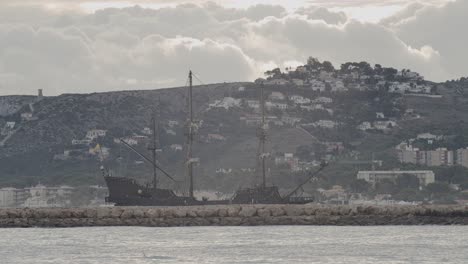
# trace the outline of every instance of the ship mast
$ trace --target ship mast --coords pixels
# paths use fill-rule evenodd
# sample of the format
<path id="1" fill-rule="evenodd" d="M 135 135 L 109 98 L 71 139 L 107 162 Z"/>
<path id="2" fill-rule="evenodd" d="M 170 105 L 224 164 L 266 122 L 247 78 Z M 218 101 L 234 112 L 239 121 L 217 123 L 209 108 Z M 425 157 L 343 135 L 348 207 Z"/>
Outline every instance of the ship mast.
<path id="1" fill-rule="evenodd" d="M 151 153 L 152 151 L 153 169 L 153 187 L 155 191 L 157 188 L 157 171 L 156 164 L 157 156 L 156 158 L 157 151 L 156 138 L 156 130 L 157 132 L 156 125 L 156 119 L 154 115 L 152 119 L 152 125 L 153 135 L 152 146 L 150 147 Z"/>
<path id="2" fill-rule="evenodd" d="M 187 161 L 187 166 L 188 166 L 187 170 L 189 181 L 189 196 L 193 198 L 194 197 L 194 193 L 193 170 L 193 159 L 192 154 L 193 148 L 192 150 L 193 140 L 193 130 L 194 126 L 193 115 L 192 92 L 193 79 L 192 72 L 190 69 L 189 74 L 189 82 L 188 93 L 189 97 L 188 104 L 189 111 L 188 134 L 188 138 Z"/>
<path id="3" fill-rule="evenodd" d="M 267 154 L 265 151 L 266 134 L 267 126 L 265 122 L 265 109 L 264 90 L 264 86 L 262 82 L 261 89 L 261 98 L 260 102 L 261 106 L 262 121 L 261 126 L 258 137 L 259 137 L 259 144 L 260 144 L 259 148 L 261 153 L 260 153 L 259 157 L 261 161 L 262 183 L 262 187 L 266 189 L 266 165 L 265 161 Z"/>

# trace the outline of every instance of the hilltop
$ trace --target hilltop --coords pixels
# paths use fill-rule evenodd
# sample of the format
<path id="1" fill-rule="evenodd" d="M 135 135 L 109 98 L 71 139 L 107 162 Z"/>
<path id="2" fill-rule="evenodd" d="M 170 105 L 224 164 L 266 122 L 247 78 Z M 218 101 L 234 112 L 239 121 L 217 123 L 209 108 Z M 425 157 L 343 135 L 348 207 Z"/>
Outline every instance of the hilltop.
<path id="1" fill-rule="evenodd" d="M 256 130 L 259 124 L 260 88 L 264 83 L 269 129 L 268 148 L 271 155 L 269 163 L 269 181 L 286 188 L 292 188 L 323 160 L 330 161 L 330 167 L 315 187 L 330 188 L 337 184 L 350 189 L 356 185 L 356 174 L 359 169 L 370 169 L 374 161 L 381 161 L 381 169 L 408 168 L 428 168 L 435 164 L 409 164 L 399 159 L 397 146 L 424 133 L 445 136 L 439 145 L 453 151 L 468 147 L 468 138 L 463 135 L 468 129 L 468 98 L 464 92 L 468 87 L 464 79 L 445 83 L 434 83 L 407 69 L 399 70 L 366 63 L 345 63 L 337 70 L 331 64 L 311 58 L 307 64 L 284 72 L 278 69 L 266 72 L 266 78 L 252 83 L 226 83 L 194 86 L 195 117 L 200 121 L 195 146 L 195 155 L 201 159 L 196 169 L 196 184 L 199 189 L 214 189 L 229 192 L 241 186 L 254 183 L 257 149 Z M 117 140 L 121 138 L 144 153 L 151 142 L 151 120 L 154 115 L 158 118 L 159 163 L 179 179 L 184 179 L 184 163 L 186 103 L 186 87 L 166 89 L 85 94 L 67 94 L 51 97 L 0 97 L 0 185 L 21 187 L 38 183 L 79 185 L 103 183 L 99 170 L 101 160 L 115 175 L 132 176 L 143 181 L 148 180 L 152 169 Z M 468 176 L 460 176 L 454 181 L 450 175 L 455 167 L 465 172 L 464 164 L 447 164 L 432 167 L 442 181 L 462 185 L 468 183 Z M 183 189 L 183 184 L 174 184 L 161 178 L 162 184 Z"/>

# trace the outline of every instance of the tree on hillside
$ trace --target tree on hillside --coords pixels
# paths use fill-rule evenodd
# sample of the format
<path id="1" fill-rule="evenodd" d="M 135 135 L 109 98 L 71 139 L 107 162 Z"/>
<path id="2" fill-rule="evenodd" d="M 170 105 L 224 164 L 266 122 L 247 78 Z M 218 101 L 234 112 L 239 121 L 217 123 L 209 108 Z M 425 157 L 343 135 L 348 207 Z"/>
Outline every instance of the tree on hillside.
<path id="1" fill-rule="evenodd" d="M 275 68 L 275 69 L 268 71 L 267 71 L 264 73 L 267 78 L 274 78 L 279 77 L 283 74 L 282 73 L 280 69 L 281 68 Z"/>
<path id="2" fill-rule="evenodd" d="M 397 187 L 400 189 L 417 189 L 419 186 L 420 185 L 419 180 L 416 176 L 409 174 L 402 174 L 404 175 L 399 176 L 396 181 Z"/>
<path id="3" fill-rule="evenodd" d="M 398 70 L 397 70 L 393 68 L 384 68 L 383 71 L 384 76 L 386 80 L 390 81 L 394 80 L 395 75 L 398 73 Z"/>
<path id="4" fill-rule="evenodd" d="M 371 186 L 369 183 L 362 179 L 357 179 L 352 182 L 351 181 L 350 187 L 353 193 L 365 193 L 369 191 L 371 187 Z"/>
<path id="5" fill-rule="evenodd" d="M 433 195 L 441 195 L 449 193 L 451 190 L 448 184 L 446 183 L 437 182 L 429 184 L 426 186 L 426 190 Z"/>
<path id="6" fill-rule="evenodd" d="M 325 61 L 322 63 L 323 69 L 324 70 L 328 72 L 334 72 L 335 70 L 335 69 L 332 63 L 328 61 Z"/>
<path id="7" fill-rule="evenodd" d="M 375 74 L 379 74 L 379 75 L 383 73 L 383 69 L 381 65 L 379 64 L 375 64 L 374 69 Z"/>
<path id="8" fill-rule="evenodd" d="M 363 61 L 358 64 L 358 68 L 359 67 L 361 73 L 368 75 L 373 75 L 373 69 L 370 64 L 364 61 Z"/>
<path id="9" fill-rule="evenodd" d="M 321 69 L 322 65 L 318 59 L 313 57 L 309 57 L 307 60 L 307 65 L 305 66 L 309 69 Z"/>
<path id="10" fill-rule="evenodd" d="M 377 184 L 376 182 L 375 189 L 376 193 L 383 194 L 392 194 L 399 190 L 398 189 L 396 185 L 393 181 L 385 179 L 381 181 L 380 180 Z"/>

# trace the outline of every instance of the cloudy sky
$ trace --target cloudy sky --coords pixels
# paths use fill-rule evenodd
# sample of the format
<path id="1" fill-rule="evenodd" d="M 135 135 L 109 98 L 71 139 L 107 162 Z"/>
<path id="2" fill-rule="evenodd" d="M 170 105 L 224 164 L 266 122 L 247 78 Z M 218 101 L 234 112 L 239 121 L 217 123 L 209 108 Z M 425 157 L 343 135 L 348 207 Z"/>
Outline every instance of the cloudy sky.
<path id="1" fill-rule="evenodd" d="M 427 79 L 438 81 L 468 76 L 468 36 L 465 32 L 468 27 L 468 0 L 436 0 L 414 1 L 392 0 L 229 0 L 208 1 L 160 0 L 121 1 L 77 0 L 0 0 L 0 95 L 15 94 L 34 94 L 39 87 L 48 95 L 132 89 L 151 89 L 185 85 L 187 69 L 193 69 L 204 83 L 255 80 L 267 69 L 303 64 L 309 55 L 332 62 L 336 67 L 347 61 L 367 61 L 397 68 L 409 68 L 423 74 Z"/>

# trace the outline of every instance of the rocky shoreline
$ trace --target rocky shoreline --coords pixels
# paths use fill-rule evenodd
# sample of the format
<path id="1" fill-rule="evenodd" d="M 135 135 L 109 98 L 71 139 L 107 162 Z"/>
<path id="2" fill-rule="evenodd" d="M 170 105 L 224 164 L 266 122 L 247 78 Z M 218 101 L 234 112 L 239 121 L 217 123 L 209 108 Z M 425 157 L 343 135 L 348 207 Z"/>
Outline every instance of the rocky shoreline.
<path id="1" fill-rule="evenodd" d="M 311 204 L 307 205 L 233 205 L 211 206 L 175 207 L 108 207 L 86 208 L 8 208 L 0 209 L 0 227 L 4 228 L 21 227 L 76 227 L 99 226 L 138 226 L 161 227 L 186 226 L 245 226 L 268 225 L 360 225 L 364 226 L 375 225 L 468 225 L 468 206 L 335 206 Z"/>

